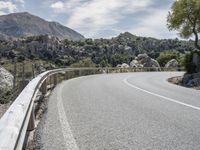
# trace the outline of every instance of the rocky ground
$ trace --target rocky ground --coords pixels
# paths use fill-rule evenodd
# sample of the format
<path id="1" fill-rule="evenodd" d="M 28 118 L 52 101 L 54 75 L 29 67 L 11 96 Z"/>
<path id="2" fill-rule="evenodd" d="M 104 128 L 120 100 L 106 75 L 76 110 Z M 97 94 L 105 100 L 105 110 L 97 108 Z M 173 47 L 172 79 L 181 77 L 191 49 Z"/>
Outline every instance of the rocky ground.
<path id="1" fill-rule="evenodd" d="M 198 90 L 200 90 L 200 86 L 195 86 L 191 87 L 185 86 L 182 82 L 183 77 L 181 76 L 177 76 L 179 77 L 173 77 L 168 79 L 169 82 L 177 85 L 183 86 L 188 88 L 192 88 Z"/>

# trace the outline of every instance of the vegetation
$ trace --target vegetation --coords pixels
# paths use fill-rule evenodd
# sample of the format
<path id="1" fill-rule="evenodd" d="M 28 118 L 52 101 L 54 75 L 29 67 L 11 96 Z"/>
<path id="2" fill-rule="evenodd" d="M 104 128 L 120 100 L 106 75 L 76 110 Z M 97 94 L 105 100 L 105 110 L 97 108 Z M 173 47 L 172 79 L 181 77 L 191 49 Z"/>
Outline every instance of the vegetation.
<path id="1" fill-rule="evenodd" d="M 181 53 L 179 53 L 176 51 L 167 51 L 165 52 L 161 52 L 158 58 L 157 59 L 157 60 L 161 67 L 164 67 L 167 63 L 168 62 L 172 59 L 176 59 L 179 63 L 181 58 L 180 54 Z"/>
<path id="2" fill-rule="evenodd" d="M 185 38 L 190 38 L 188 37 L 194 36 L 195 38 L 195 47 L 199 50 L 200 50 L 199 39 L 198 35 L 200 32 L 200 0 L 179 0 L 175 1 L 172 7 L 172 9 L 168 16 L 168 26 L 170 30 L 177 30 L 179 31 L 181 36 Z"/>
<path id="3" fill-rule="evenodd" d="M 175 1 L 171 9 L 171 12 L 169 13 L 167 21 L 168 21 L 168 28 L 171 30 L 177 30 L 180 32 L 180 36 L 187 39 L 193 36 L 195 37 L 194 45 L 197 50 L 200 51 L 199 37 L 200 29 L 200 0 L 178 0 L 176 1 Z M 184 58 L 183 64 L 187 72 L 187 73 L 191 74 L 196 72 L 196 67 L 197 67 L 193 62 L 193 54 L 199 52 L 192 51 L 191 52 L 185 55 L 185 60 Z"/>
<path id="4" fill-rule="evenodd" d="M 160 40 L 152 38 L 143 37 L 139 37 L 126 32 L 114 38 L 110 39 L 86 39 L 82 41 L 71 41 L 66 39 L 61 41 L 57 38 L 44 35 L 39 36 L 35 36 L 23 38 L 16 40 L 8 40 L 0 41 L 0 61 L 3 65 L 7 60 L 11 63 L 13 62 L 13 58 L 17 60 L 17 63 L 26 62 L 38 63 L 38 61 L 43 61 L 42 65 L 43 64 L 52 64 L 58 67 L 73 66 L 85 66 L 85 60 L 89 60 L 91 65 L 92 66 L 103 67 L 110 66 L 114 67 L 118 65 L 118 64 L 127 63 L 129 64 L 137 55 L 143 53 L 147 53 L 151 57 L 155 59 L 158 57 L 161 52 L 170 51 L 176 51 L 183 54 L 188 51 L 194 50 L 195 48 L 192 41 L 181 41 L 177 39 L 166 39 Z"/>
<path id="5" fill-rule="evenodd" d="M 86 68 L 91 67 L 96 67 L 96 63 L 95 65 L 90 58 L 85 58 L 87 59 L 84 59 L 80 61 L 77 63 L 71 65 L 71 67 L 78 68 L 82 67 Z"/>

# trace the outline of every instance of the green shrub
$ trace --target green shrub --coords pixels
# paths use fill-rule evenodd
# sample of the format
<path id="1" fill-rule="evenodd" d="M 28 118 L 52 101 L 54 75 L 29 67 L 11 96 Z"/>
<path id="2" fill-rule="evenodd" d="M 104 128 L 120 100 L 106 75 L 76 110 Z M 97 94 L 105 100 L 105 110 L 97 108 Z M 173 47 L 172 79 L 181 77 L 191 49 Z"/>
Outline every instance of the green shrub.
<path id="1" fill-rule="evenodd" d="M 178 52 L 174 51 L 167 51 L 165 52 L 161 52 L 159 58 L 158 56 L 157 60 L 161 67 L 164 67 L 167 63 L 168 62 L 172 59 L 176 59 L 179 63 L 180 55 Z"/>
<path id="2" fill-rule="evenodd" d="M 82 60 L 77 63 L 71 65 L 71 67 L 78 68 L 80 67 L 81 68 L 87 67 L 85 68 L 90 67 L 96 67 L 96 63 L 95 65 L 94 63 L 90 58 L 86 58 Z"/>
<path id="3" fill-rule="evenodd" d="M 10 91 L 6 91 L 8 92 L 1 93 L 0 100 L 0 104 L 5 104 L 9 102 L 10 100 L 11 92 Z"/>

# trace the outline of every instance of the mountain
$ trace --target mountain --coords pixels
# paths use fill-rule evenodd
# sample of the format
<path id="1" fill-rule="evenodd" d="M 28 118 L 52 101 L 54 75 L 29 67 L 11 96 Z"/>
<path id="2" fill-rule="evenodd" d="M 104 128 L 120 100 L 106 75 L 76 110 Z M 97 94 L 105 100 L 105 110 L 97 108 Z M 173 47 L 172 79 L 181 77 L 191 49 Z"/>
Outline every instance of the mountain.
<path id="1" fill-rule="evenodd" d="M 85 39 L 83 38 L 85 37 L 75 31 L 56 22 L 49 22 L 39 17 L 33 15 L 27 12 L 22 12 L 24 13 L 16 13 L 5 15 L 0 16 L 0 39 L 14 39 L 22 37 L 44 35 L 48 35 L 57 37 L 62 40 L 63 39 L 67 39 L 75 41 L 81 40 Z"/>

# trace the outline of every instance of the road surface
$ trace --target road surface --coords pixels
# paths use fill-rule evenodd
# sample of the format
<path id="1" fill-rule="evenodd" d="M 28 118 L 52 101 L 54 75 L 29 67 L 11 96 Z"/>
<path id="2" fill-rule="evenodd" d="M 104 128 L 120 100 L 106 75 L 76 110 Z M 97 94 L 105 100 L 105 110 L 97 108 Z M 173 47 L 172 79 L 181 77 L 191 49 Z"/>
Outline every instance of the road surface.
<path id="1" fill-rule="evenodd" d="M 40 125 L 39 133 L 40 139 L 39 145 L 40 149 L 53 150 L 63 150 L 67 149 L 74 150 L 200 150 L 200 91 L 186 88 L 171 84 L 166 81 L 167 78 L 174 76 L 182 75 L 183 73 L 153 73 L 134 73 L 97 75 L 82 77 L 65 81 L 58 85 L 51 94 L 48 105 L 48 109 Z"/>

